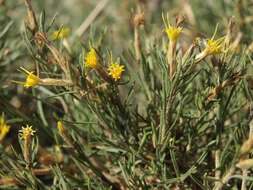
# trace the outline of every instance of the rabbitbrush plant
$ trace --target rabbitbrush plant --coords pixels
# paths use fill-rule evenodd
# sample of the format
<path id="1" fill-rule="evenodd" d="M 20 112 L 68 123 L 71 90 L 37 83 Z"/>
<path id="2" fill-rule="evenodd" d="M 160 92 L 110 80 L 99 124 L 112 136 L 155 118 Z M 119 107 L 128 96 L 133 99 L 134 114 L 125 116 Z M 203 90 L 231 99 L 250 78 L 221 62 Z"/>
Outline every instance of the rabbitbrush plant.
<path id="1" fill-rule="evenodd" d="M 0 117 L 0 189 L 53 189 L 57 190 L 84 189 L 118 189 L 122 190 L 131 189 L 211 189 L 215 190 L 228 189 L 253 189 L 252 167 L 253 131 L 252 104 L 253 100 L 252 56 L 252 12 L 246 8 L 253 5 L 247 0 L 207 2 L 182 0 L 179 4 L 175 1 L 169 3 L 174 9 L 162 10 L 159 6 L 159 2 L 166 7 L 171 7 L 164 1 L 127 1 L 121 6 L 118 2 L 101 0 L 82 26 L 76 31 L 58 21 L 58 17 L 47 16 L 48 9 L 34 8 L 35 1 L 25 0 L 20 2 L 20 6 L 26 9 L 26 17 L 14 21 L 11 16 L 15 7 L 12 1 L 0 1 L 0 21 L 1 25 L 0 38 L 0 108 L 2 113 Z M 95 19 L 107 4 L 125 7 L 126 15 L 131 13 L 129 25 L 110 23 L 104 20 L 94 27 Z M 115 24 L 118 29 L 117 35 L 111 31 Z M 211 14 L 210 7 L 221 17 Z M 175 8 L 181 6 L 181 13 Z M 121 30 L 129 31 L 128 36 Z M 107 7 L 114 11 L 116 7 Z M 119 40 L 121 31 L 123 40 Z"/>

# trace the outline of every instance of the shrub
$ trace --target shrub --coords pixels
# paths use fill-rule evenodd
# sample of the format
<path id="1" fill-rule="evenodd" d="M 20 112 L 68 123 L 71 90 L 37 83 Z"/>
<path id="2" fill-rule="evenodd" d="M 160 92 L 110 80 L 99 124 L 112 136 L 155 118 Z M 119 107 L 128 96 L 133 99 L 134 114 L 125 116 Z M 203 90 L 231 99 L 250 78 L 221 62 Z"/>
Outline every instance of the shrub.
<path id="1" fill-rule="evenodd" d="M 14 9 L 12 1 L 0 1 L 1 15 L 0 21 L 3 28 L 0 33 L 1 105 L 2 116 L 0 117 L 1 169 L 0 185 L 2 189 L 167 189 L 251 189 L 253 185 L 251 175 L 253 163 L 251 151 L 253 146 L 252 99 L 251 53 L 252 49 L 250 30 L 251 15 L 246 6 L 251 6 L 250 1 L 199 1 L 159 2 L 173 7 L 167 12 L 162 12 L 158 2 L 134 1 L 126 1 L 124 5 L 119 5 L 116 1 L 111 2 L 110 7 L 106 8 L 108 1 L 101 0 L 83 23 L 77 30 L 71 29 L 66 25 L 57 25 L 58 18 L 46 16 L 46 11 L 34 10 L 31 0 L 25 0 L 22 6 L 26 8 L 25 24 L 20 35 L 18 28 L 20 19 L 15 20 L 8 15 Z M 124 26 L 111 21 L 112 17 L 90 27 L 102 10 L 116 10 L 115 6 L 126 6 L 125 15 L 129 14 L 129 7 L 134 7 L 130 22 Z M 178 14 L 177 7 L 181 7 L 183 14 Z M 90 34 L 86 33 L 89 26 Z M 117 29 L 115 34 L 112 28 Z"/>

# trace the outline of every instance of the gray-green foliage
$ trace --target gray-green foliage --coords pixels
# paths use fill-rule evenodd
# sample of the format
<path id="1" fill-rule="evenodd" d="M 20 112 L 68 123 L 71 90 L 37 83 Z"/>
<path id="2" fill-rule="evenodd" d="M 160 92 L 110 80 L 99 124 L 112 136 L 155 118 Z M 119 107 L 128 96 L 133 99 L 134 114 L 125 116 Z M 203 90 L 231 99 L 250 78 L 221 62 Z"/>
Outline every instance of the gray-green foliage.
<path id="1" fill-rule="evenodd" d="M 39 86 L 32 89 L 23 89 L 9 82 L 10 79 L 25 80 L 17 68 L 21 65 L 27 68 L 34 67 L 41 77 L 62 78 L 64 74 L 53 58 L 48 47 L 36 43 L 35 35 L 25 27 L 19 34 L 19 23 L 21 19 L 9 19 L 7 12 L 15 8 L 11 3 L 1 7 L 0 20 L 1 25 L 0 38 L 0 110 L 6 114 L 8 123 L 12 126 L 10 134 L 2 143 L 0 151 L 0 189 L 60 189 L 64 190 L 75 189 L 177 189 L 212 189 L 238 161 L 241 144 L 249 137 L 252 101 L 251 54 L 249 47 L 252 38 L 250 34 L 252 28 L 248 22 L 251 13 L 246 6 L 251 6 L 250 1 L 208 1 L 203 6 L 203 1 L 194 0 L 189 5 L 193 8 L 197 21 L 195 26 L 190 25 L 186 17 L 183 33 L 178 43 L 177 52 L 177 70 L 173 79 L 169 78 L 166 56 L 167 38 L 162 32 L 161 17 L 162 9 L 158 6 L 155 11 L 150 13 L 147 5 L 143 7 L 149 17 L 145 24 L 146 30 L 141 29 L 142 57 L 140 64 L 136 63 L 132 41 L 133 31 L 122 24 L 112 22 L 113 14 L 101 19 L 90 28 L 90 33 L 86 31 L 84 39 L 76 37 L 73 30 L 68 40 L 71 51 L 64 46 L 62 41 L 49 41 L 69 61 L 72 75 L 78 88 L 49 86 L 51 87 Z M 193 43 L 194 36 L 211 36 L 215 28 L 208 25 L 220 22 L 218 36 L 227 35 L 228 20 L 231 15 L 235 15 L 235 23 L 230 43 L 235 41 L 239 33 L 243 36 L 237 48 L 222 54 L 209 56 L 196 66 L 194 58 L 204 47 L 204 37 Z M 84 67 L 84 59 L 90 44 L 96 49 L 104 66 L 108 65 L 108 55 L 111 50 L 117 54 L 125 68 L 122 79 L 117 83 L 103 80 L 99 74 Z M 27 168 L 22 155 L 23 146 L 21 140 L 19 145 L 17 130 L 27 124 L 33 125 L 37 135 L 32 140 L 32 169 L 48 168 L 49 172 L 37 176 L 31 168 Z M 51 10 L 40 0 L 39 5 L 45 5 L 45 12 L 37 8 L 36 16 L 39 26 L 37 32 L 41 32 L 50 39 L 50 35 L 57 26 L 62 26 L 56 18 L 47 16 L 48 11 L 52 16 L 55 10 Z M 242 175 L 241 169 L 237 168 L 223 188 L 240 189 L 242 179 L 246 180 L 247 189 L 253 188 L 251 173 L 246 177 Z M 58 120 L 62 120 L 70 142 L 60 136 L 55 125 Z M 172 24 L 175 19 L 173 15 L 180 6 L 176 0 L 170 3 L 163 1 L 163 5 L 170 8 Z M 14 185 L 7 185 L 1 181 L 7 178 L 15 179 Z M 229 83 L 225 87 L 213 94 L 215 88 L 222 86 L 225 82 Z M 111 28 L 119 28 L 115 37 L 110 32 Z M 19 107 L 13 102 L 13 98 L 18 99 L 23 106 Z M 129 10 L 137 5 L 131 1 L 128 5 Z M 217 169 L 215 157 L 219 153 L 219 165 Z M 113 1 L 106 12 L 115 9 Z M 53 159 L 47 163 L 46 157 Z M 220 173 L 219 177 L 215 179 L 215 174 Z M 76 93 L 81 89 L 84 94 Z M 11 54 L 4 54 L 9 49 Z M 124 14 L 129 15 L 128 8 Z M 155 20 L 160 23 L 150 23 Z M 93 81 L 91 88 L 89 80 Z"/>

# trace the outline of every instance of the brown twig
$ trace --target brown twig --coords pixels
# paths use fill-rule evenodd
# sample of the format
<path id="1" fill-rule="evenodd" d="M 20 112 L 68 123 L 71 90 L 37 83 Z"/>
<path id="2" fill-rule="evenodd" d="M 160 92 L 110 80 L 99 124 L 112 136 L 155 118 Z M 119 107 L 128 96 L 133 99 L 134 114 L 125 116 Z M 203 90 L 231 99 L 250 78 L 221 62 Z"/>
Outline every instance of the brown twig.
<path id="1" fill-rule="evenodd" d="M 0 185 L 18 185 L 19 183 L 17 179 L 9 177 L 4 177 L 0 179 Z"/>
<path id="2" fill-rule="evenodd" d="M 235 171 L 236 167 L 235 169 L 235 165 L 233 165 L 228 171 L 226 174 L 219 183 L 218 182 L 214 188 L 214 190 L 222 190 L 224 186 L 229 180 L 231 176 L 232 176 Z"/>
<path id="3" fill-rule="evenodd" d="M 109 1 L 110 0 L 101 0 L 89 15 L 83 22 L 80 26 L 76 31 L 75 34 L 80 37 L 81 37 L 91 24 L 99 14 L 106 6 Z"/>
<path id="4" fill-rule="evenodd" d="M 136 59 L 136 60 L 139 65 L 141 58 L 141 42 L 140 33 L 139 29 L 141 25 L 144 25 L 144 12 L 141 12 L 141 10 L 138 10 L 138 13 L 135 14 L 133 19 L 134 31 L 134 44 Z"/>

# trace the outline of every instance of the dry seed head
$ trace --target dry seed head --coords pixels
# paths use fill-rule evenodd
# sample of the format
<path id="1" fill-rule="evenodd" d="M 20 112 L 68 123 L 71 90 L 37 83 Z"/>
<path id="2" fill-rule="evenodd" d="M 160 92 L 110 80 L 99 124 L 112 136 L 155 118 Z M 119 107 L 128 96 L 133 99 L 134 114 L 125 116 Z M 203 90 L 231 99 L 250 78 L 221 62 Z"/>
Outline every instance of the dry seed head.
<path id="1" fill-rule="evenodd" d="M 214 99 L 216 96 L 217 98 L 217 96 L 221 91 L 223 88 L 222 84 L 221 86 L 220 84 L 219 86 L 212 88 L 210 94 L 209 92 L 208 99 L 209 101 Z"/>
<path id="2" fill-rule="evenodd" d="M 35 37 L 34 35 L 35 41 L 39 44 L 45 44 L 49 43 L 49 42 L 47 38 L 45 33 L 41 32 L 36 32 Z"/>
<path id="3" fill-rule="evenodd" d="M 38 26 L 35 14 L 31 4 L 31 0 L 25 0 L 25 4 L 27 9 L 27 16 L 25 22 L 27 26 L 32 32 L 36 32 L 38 28 Z"/>
<path id="4" fill-rule="evenodd" d="M 136 14 L 135 14 L 133 19 L 133 23 L 135 27 L 142 25 L 144 25 L 145 21 L 144 14 L 144 12 Z"/>
<path id="5" fill-rule="evenodd" d="M 35 43 L 36 41 L 37 46 L 41 48 L 44 47 L 45 44 L 48 43 L 48 40 L 45 33 L 41 32 L 36 32 L 34 37 Z"/>

